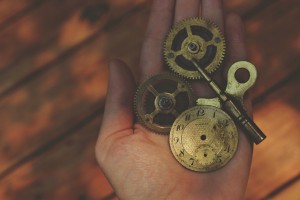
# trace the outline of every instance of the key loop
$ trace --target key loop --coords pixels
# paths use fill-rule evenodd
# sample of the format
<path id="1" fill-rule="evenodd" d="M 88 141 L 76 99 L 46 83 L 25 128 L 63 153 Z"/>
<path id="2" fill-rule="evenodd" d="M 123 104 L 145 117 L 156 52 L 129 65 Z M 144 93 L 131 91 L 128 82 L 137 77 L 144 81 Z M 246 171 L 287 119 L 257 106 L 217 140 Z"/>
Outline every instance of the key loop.
<path id="1" fill-rule="evenodd" d="M 254 65 L 249 62 L 245 61 L 240 61 L 235 63 L 230 67 L 230 68 L 228 72 L 228 77 L 227 86 L 225 92 L 230 95 L 236 98 L 243 104 L 243 99 L 245 92 L 251 88 L 255 83 L 257 79 L 257 71 Z M 249 75 L 249 80 L 244 83 L 240 83 L 236 78 L 236 74 L 239 69 L 244 69 L 248 71 Z"/>

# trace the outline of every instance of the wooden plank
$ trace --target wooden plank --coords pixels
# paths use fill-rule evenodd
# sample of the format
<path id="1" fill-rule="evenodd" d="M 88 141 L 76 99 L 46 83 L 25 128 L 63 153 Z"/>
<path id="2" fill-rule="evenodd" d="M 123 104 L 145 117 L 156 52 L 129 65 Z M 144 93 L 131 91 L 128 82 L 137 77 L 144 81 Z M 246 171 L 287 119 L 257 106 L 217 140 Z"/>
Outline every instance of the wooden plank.
<path id="1" fill-rule="evenodd" d="M 286 188 L 282 191 L 276 195 L 270 198 L 273 200 L 299 200 L 300 198 L 300 193 L 299 195 L 300 187 L 300 179 L 298 179 L 298 180 L 288 187 Z"/>
<path id="2" fill-rule="evenodd" d="M 223 1 L 227 12 L 234 12 L 243 16 L 247 14 L 250 11 L 257 7 L 260 7 L 264 2 L 264 0 L 254 0 L 250 1 L 246 0 L 231 0 L 227 1 Z"/>
<path id="3" fill-rule="evenodd" d="M 9 20 L 16 17 L 15 16 L 21 17 L 23 16 L 19 14 L 27 10 L 30 10 L 30 6 L 31 7 L 40 2 L 42 1 L 40 0 L 1 0 L 0 3 L 0 27 L 8 20 Z"/>
<path id="4" fill-rule="evenodd" d="M 38 4 L 41 2 L 43 3 L 47 1 L 35 0 L 3 0 L 1 1 L 0 2 L 0 26 L 6 21 L 11 18 L 14 18 L 14 16 L 18 16 L 21 17 L 20 13 L 25 12 L 23 11 L 31 10 L 30 7 L 35 6 L 33 5 Z M 263 0 L 255 0 L 251 1 L 243 0 L 230 0 L 224 2 L 225 6 L 228 11 L 235 12 L 242 14 L 246 13 L 251 9 L 262 3 Z"/>
<path id="5" fill-rule="evenodd" d="M 98 107 L 102 105 L 101 101 L 105 97 L 107 85 L 107 59 L 108 55 L 115 57 L 121 57 L 130 64 L 137 63 L 138 49 L 144 34 L 144 22 L 149 14 L 145 10 L 141 10 L 124 21 L 108 33 L 104 32 L 86 47 L 81 49 L 72 56 L 58 64 L 45 73 L 28 82 L 16 91 L 0 100 L 0 117 L 2 121 L 0 125 L 0 172 L 4 171 L 8 168 L 39 147 L 61 134 L 70 127 L 79 122 L 91 113 Z M 136 33 L 134 41 L 129 42 L 125 39 L 132 37 L 132 32 Z"/>
<path id="6" fill-rule="evenodd" d="M 0 199 L 57 199 L 100 199 L 111 194 L 113 190 L 100 170 L 95 160 L 94 153 L 94 148 L 98 133 L 101 118 L 97 117 L 84 127 L 77 131 L 70 137 L 58 144 L 38 158 L 31 161 L 16 170 L 8 177 L 0 181 Z"/>
<path id="7" fill-rule="evenodd" d="M 6 145 L 1 151 L 3 155 L 0 159 L 4 166 L 3 169 L 21 158 L 47 141 L 60 134 L 67 128 L 63 126 L 70 126 L 82 119 L 81 114 L 87 115 L 104 95 L 106 86 L 107 69 L 103 57 L 110 55 L 118 57 L 123 57 L 130 63 L 137 63 L 136 59 L 138 55 L 138 51 L 143 33 L 147 14 L 142 12 L 131 18 L 131 22 L 126 22 L 111 33 L 106 33 L 95 41 L 93 45 L 89 45 L 81 51 L 76 53 L 70 58 L 57 64 L 55 68 L 28 83 L 8 96 L 0 102 L 1 106 L 1 112 L 7 104 L 8 106 L 0 117 L 5 119 L 5 134 L 1 135 L 1 139 L 10 136 L 10 140 L 5 139 L 9 146 L 5 142 L 1 143 L 0 148 Z M 102 77 L 93 78 L 89 81 L 92 73 L 97 75 L 104 73 Z M 136 33 L 134 36 L 137 41 L 131 40 L 132 36 L 132 32 Z M 26 108 L 27 110 L 20 114 L 21 108 Z M 134 29 L 126 31 L 129 26 Z M 99 54 L 103 58 L 96 59 Z M 103 65 L 98 71 L 98 65 Z M 103 84 L 100 89 L 98 84 Z M 128 56 L 127 51 L 131 51 Z M 29 101 L 34 98 L 34 102 Z M 53 126 L 49 128 L 49 123 Z M 74 101 L 73 98 L 79 98 Z M 3 127 L 0 127 L 2 133 Z M 13 143 L 17 143 L 15 147 Z M 109 43 L 111 41 L 115 42 Z M 41 105 L 46 104 L 46 106 Z"/>
<path id="8" fill-rule="evenodd" d="M 72 0 L 62 1 L 57 0 L 53 1 L 47 1 L 43 6 L 22 19 L 22 20 L 12 26 L 8 29 L 0 33 L 0 45 L 3 49 L 0 53 L 1 56 L 0 63 L 0 94 L 12 88 L 18 81 L 22 80 L 39 69 L 46 68 L 45 63 L 56 59 L 70 47 L 74 47 L 85 39 L 94 34 L 110 19 L 114 17 L 119 16 L 127 11 L 135 5 L 143 4 L 146 0 L 132 0 L 124 2 L 118 1 L 103 1 L 99 4 L 97 0 L 82 1 L 78 0 Z M 227 10 L 237 12 L 241 14 L 250 10 L 255 6 L 261 4 L 262 0 L 257 0 L 253 1 L 249 4 L 247 0 L 239 1 L 232 0 L 226 2 Z M 82 14 L 88 10 L 94 12 L 89 16 L 101 16 L 99 20 L 92 19 L 93 23 L 88 19 L 82 19 Z M 109 5 L 110 10 L 100 9 L 104 5 Z M 91 9 L 93 5 L 99 9 Z M 55 12 L 55 18 L 51 16 Z"/>
<path id="9" fill-rule="evenodd" d="M 62 124 L 72 125 L 70 122 L 76 123 L 82 119 L 79 113 L 89 113 L 93 111 L 92 105 L 96 104 L 105 95 L 107 74 L 106 60 L 103 58 L 108 56 L 117 57 L 121 57 L 132 66 L 134 72 L 137 65 L 139 48 L 142 40 L 148 15 L 147 8 L 128 20 L 116 30 L 112 31 L 108 34 L 103 33 L 98 39 L 76 54 L 68 60 L 64 62 L 56 64 L 55 69 L 42 76 L 27 83 L 13 94 L 9 95 L 0 102 L 3 108 L 0 115 L 5 119 L 2 126 L 2 148 L 3 156 L 0 160 L 4 163 L 0 166 L 0 171 L 4 171 L 8 167 L 40 145 L 57 134 L 48 134 L 54 131 L 58 134 L 63 131 Z M 69 101 L 67 106 L 64 102 L 70 97 L 68 96 L 75 96 L 74 101 Z M 85 80 L 92 74 L 96 74 L 94 78 L 90 81 Z M 132 37 L 132 29 L 136 34 L 133 40 L 127 40 Z M 59 120 L 52 120 L 55 116 L 59 116 Z M 23 112 L 20 112 L 20 107 L 25 108 Z M 134 27 L 128 31 L 127 27 Z M 103 65 L 102 69 L 96 65 Z M 34 102 L 28 100 L 35 98 Z M 78 77 L 78 79 L 72 78 L 74 76 Z M 89 68 L 84 67 L 88 64 Z M 82 105 L 78 108 L 77 109 L 77 105 Z M 31 145 L 25 145 L 26 142 Z M 13 128 L 9 128 L 14 124 Z M 66 77 L 61 76 L 66 75 Z"/>
<path id="10" fill-rule="evenodd" d="M 299 92 L 300 88 L 300 74 L 298 71 L 298 76 L 286 86 L 282 88 L 255 107 L 255 113 L 254 118 L 258 125 L 264 130 L 268 137 L 264 142 L 254 148 L 254 156 L 247 193 L 247 199 L 261 199 L 294 177 L 299 175 L 300 157 L 299 153 L 300 149 L 299 143 L 300 139 L 299 134 L 300 112 L 300 96 Z"/>
<path id="11" fill-rule="evenodd" d="M 14 59 L 19 59 L 19 57 L 27 52 L 31 52 L 35 45 L 42 45 L 45 38 L 47 41 L 47 34 L 55 33 L 55 31 L 59 32 L 61 24 L 65 22 L 65 18 L 69 17 L 74 11 L 74 7 L 78 6 L 79 2 L 74 1 L 74 4 L 72 4 L 68 1 L 60 7 L 60 1 L 46 1 L 46 3 L 38 9 L 26 16 L 16 23 L 12 25 L 5 30 L 1 32 L 1 38 L 0 43 L 2 47 L 1 50 L 1 56 L 6 59 L 1 59 L 0 69 L 4 69 L 8 67 L 10 61 Z M 59 23 L 57 27 L 52 26 L 56 21 Z M 66 6 L 70 6 L 70 10 L 66 9 Z M 56 18 L 53 17 L 53 13 L 56 13 Z M 48 31 L 50 30 L 56 30 L 54 31 Z"/>
<path id="12" fill-rule="evenodd" d="M 64 52 L 86 40 L 88 38 L 100 32 L 104 26 L 112 22 L 122 16 L 135 6 L 142 4 L 144 0 L 131 0 L 124 2 L 115 0 L 111 1 L 87 0 L 89 1 L 75 0 L 67 0 L 63 1 L 57 0 L 52 0 L 45 3 L 37 9 L 0 33 L 0 94 L 12 87 L 15 83 L 42 68 L 46 68 L 46 64 L 59 58 Z"/>
<path id="13" fill-rule="evenodd" d="M 258 69 L 259 78 L 257 83 L 258 87 L 255 87 L 253 91 L 254 96 L 258 96 L 280 80 L 285 78 L 292 72 L 298 68 L 300 64 L 300 44 L 299 42 L 300 28 L 294 19 L 300 18 L 300 12 L 299 1 L 295 0 L 279 0 L 265 9 L 264 11 L 247 21 L 246 22 L 247 44 L 249 55 L 249 60 L 255 64 Z"/>

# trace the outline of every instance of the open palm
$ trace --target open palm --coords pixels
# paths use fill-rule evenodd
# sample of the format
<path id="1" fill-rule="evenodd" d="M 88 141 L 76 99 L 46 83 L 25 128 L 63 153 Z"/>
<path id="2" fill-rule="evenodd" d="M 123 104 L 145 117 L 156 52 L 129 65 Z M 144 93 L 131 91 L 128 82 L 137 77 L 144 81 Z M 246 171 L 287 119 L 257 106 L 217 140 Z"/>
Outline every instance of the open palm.
<path id="1" fill-rule="evenodd" d="M 110 62 L 110 78 L 107 99 L 103 121 L 96 147 L 96 156 L 100 166 L 116 191 L 117 195 L 122 199 L 241 199 L 245 193 L 251 163 L 252 151 L 252 145 L 240 130 L 238 150 L 236 154 L 226 166 L 217 171 L 208 173 L 196 173 L 188 170 L 179 164 L 172 155 L 168 142 L 168 137 L 152 133 L 135 122 L 132 105 L 136 86 L 133 77 L 127 65 L 118 59 Z M 140 74 L 140 83 L 150 76 L 163 72 L 162 50 L 164 39 L 173 24 L 183 19 L 193 17 L 203 17 L 216 23 L 225 33 L 228 48 L 226 65 L 227 67 L 235 61 L 244 60 L 246 56 L 243 35 L 242 23 L 239 17 L 233 14 L 223 17 L 222 0 L 154 0 L 148 28 L 141 55 Z M 198 97 L 207 97 L 213 95 L 208 86 L 203 84 L 194 86 Z M 215 77 L 221 81 L 222 77 L 220 72 Z M 250 105 L 247 110 L 252 110 Z"/>

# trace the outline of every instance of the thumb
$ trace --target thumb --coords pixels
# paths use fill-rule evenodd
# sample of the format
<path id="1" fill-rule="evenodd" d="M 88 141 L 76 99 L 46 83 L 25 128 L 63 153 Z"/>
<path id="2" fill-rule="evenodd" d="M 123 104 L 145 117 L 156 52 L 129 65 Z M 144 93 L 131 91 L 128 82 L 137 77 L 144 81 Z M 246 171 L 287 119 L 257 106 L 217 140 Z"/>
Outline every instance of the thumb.
<path id="1" fill-rule="evenodd" d="M 105 138 L 114 133 L 122 131 L 133 127 L 133 98 L 135 90 L 135 84 L 133 76 L 128 66 L 123 62 L 119 60 L 112 60 L 109 65 L 110 70 L 109 77 L 109 83 L 104 114 L 103 119 L 102 125 L 100 131 L 100 137 Z"/>

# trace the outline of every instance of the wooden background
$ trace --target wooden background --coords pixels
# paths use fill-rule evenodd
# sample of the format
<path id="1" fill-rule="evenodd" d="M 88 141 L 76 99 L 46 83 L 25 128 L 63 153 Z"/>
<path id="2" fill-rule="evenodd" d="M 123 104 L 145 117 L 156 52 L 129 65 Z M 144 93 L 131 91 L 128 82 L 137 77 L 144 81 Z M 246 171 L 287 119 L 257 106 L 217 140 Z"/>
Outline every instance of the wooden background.
<path id="1" fill-rule="evenodd" d="M 113 191 L 96 164 L 94 157 L 94 148 L 102 116 L 107 84 L 107 58 L 118 57 L 124 59 L 136 73 L 139 53 L 149 13 L 151 1 L 141 0 L 0 0 L 0 179 L 0 200 L 49 199 L 116 199 Z M 300 0 L 225 0 L 226 10 L 238 12 L 243 17 L 246 27 L 249 58 L 257 67 L 260 75 L 257 85 L 253 91 L 255 107 L 255 120 L 268 136 L 267 140 L 255 148 L 253 163 L 246 199 L 300 199 L 300 183 L 299 179 L 300 165 L 300 30 L 299 22 L 300 16 Z"/>

